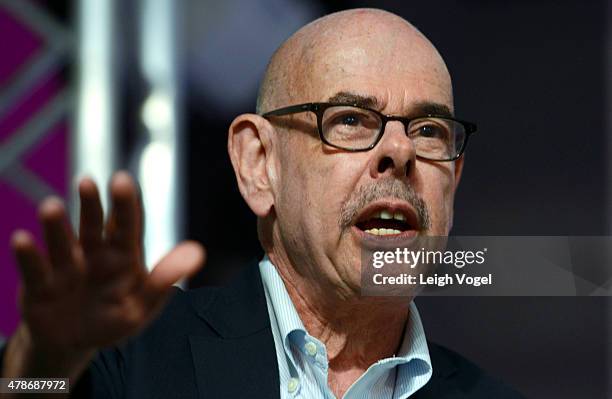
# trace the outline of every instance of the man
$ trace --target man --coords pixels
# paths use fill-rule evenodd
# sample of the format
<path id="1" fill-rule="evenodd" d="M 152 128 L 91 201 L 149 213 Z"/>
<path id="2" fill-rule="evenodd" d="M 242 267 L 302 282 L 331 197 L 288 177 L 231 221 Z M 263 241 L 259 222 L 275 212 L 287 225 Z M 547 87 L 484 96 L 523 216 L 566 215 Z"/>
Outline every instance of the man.
<path id="1" fill-rule="evenodd" d="M 400 17 L 381 10 L 361 9 L 331 14 L 300 29 L 274 53 L 262 82 L 255 114 L 239 115 L 229 128 L 228 149 L 241 194 L 258 219 L 258 235 L 267 256 L 226 288 L 174 291 L 170 284 L 195 272 L 205 257 L 202 247 L 189 241 L 176 246 L 148 276 L 142 260 L 140 207 L 135 184 L 125 172 L 116 174 L 111 183 L 112 210 L 105 226 L 95 183 L 86 178 L 80 182 L 81 216 L 79 237 L 75 238 L 68 229 L 62 204 L 54 198 L 43 202 L 40 213 L 49 255 L 41 255 L 26 232 L 17 232 L 12 241 L 23 276 L 23 321 L 4 352 L 2 376 L 70 377 L 75 395 L 95 397 L 167 397 L 400 398 L 501 398 L 520 397 L 454 353 L 426 341 L 415 305 L 401 297 L 369 297 L 360 295 L 360 254 L 365 244 L 416 236 L 447 236 L 452 226 L 454 194 L 462 172 L 464 142 L 475 126 L 454 119 L 451 80 L 441 56 L 421 33 Z"/>

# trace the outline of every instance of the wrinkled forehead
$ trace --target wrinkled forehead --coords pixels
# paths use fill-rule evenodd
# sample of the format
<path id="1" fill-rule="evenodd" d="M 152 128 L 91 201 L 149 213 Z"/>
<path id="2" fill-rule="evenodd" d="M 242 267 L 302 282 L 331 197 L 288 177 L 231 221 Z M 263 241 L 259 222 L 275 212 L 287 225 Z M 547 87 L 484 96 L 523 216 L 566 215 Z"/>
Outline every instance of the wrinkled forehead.
<path id="1" fill-rule="evenodd" d="M 338 32 L 335 36 L 332 30 L 316 35 L 305 49 L 296 79 L 297 86 L 302 88 L 298 94 L 302 98 L 296 101 L 328 101 L 338 93 L 349 92 L 365 96 L 371 96 L 377 99 L 376 109 L 392 113 L 410 113 L 412 105 L 426 102 L 446 105 L 449 109 L 453 110 L 452 88 L 450 76 L 442 58 L 430 42 L 419 34 L 398 28 L 382 29 L 364 29 L 357 32 Z"/>

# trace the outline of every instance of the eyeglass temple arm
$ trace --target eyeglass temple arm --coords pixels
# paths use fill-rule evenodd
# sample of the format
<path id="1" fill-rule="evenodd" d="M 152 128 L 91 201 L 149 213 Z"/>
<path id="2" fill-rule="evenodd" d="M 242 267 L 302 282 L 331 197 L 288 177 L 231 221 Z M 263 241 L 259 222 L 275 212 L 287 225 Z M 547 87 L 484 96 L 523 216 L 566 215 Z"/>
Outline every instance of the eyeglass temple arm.
<path id="1" fill-rule="evenodd" d="M 263 117 L 272 116 L 279 116 L 296 113 L 309 111 L 314 110 L 314 104 L 310 103 L 306 103 L 308 104 L 303 104 L 295 105 L 275 110 L 268 112 L 262 114 Z"/>

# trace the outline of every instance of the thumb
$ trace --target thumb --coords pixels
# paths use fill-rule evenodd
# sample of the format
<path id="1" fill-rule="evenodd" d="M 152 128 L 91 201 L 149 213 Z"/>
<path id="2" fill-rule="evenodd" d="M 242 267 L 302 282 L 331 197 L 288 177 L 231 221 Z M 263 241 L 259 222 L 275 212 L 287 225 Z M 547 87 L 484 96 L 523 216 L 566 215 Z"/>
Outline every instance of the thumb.
<path id="1" fill-rule="evenodd" d="M 149 276 L 146 283 L 148 290 L 155 292 L 162 293 L 166 292 L 171 285 L 183 278 L 191 276 L 197 272 L 205 262 L 206 254 L 204 247 L 200 244 L 194 241 L 184 241 L 174 248 L 159 261 Z"/>

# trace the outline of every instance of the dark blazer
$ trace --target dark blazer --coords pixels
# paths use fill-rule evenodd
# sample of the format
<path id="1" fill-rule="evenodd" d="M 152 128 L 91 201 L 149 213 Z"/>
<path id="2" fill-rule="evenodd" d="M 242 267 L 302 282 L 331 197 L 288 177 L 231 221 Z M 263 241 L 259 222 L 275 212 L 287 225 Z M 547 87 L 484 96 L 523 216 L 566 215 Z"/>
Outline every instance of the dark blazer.
<path id="1" fill-rule="evenodd" d="M 76 384 L 72 384 L 73 397 L 109 399 L 114 398 L 279 398 L 279 376 L 274 344 L 261 277 L 256 264 L 247 268 L 230 286 L 215 288 L 208 287 L 187 291 L 177 290 L 160 316 L 143 333 L 114 348 L 102 350 Z M 430 381 L 412 397 L 417 399 L 430 398 L 444 399 L 475 398 L 520 398 L 520 395 L 484 374 L 480 369 L 456 353 L 430 342 L 429 349 L 433 367 L 433 375 Z"/>

